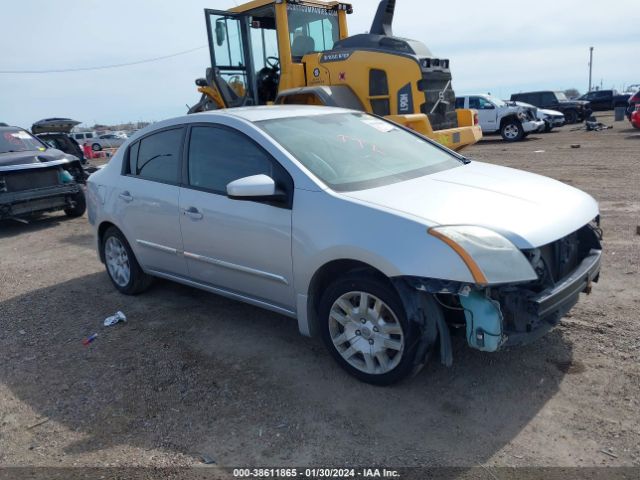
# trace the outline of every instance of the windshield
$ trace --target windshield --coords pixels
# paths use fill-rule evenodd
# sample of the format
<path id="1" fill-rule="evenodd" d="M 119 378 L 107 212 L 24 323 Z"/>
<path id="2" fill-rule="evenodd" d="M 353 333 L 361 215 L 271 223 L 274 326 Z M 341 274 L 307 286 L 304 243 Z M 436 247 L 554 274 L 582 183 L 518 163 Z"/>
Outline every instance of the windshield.
<path id="1" fill-rule="evenodd" d="M 555 92 L 556 98 L 556 99 L 560 101 L 564 101 L 568 100 L 564 92 Z"/>
<path id="2" fill-rule="evenodd" d="M 40 150 L 38 151 L 43 151 L 47 148 L 41 142 L 24 130 L 17 129 L 5 130 L 0 130 L 0 153 L 31 151 Z"/>
<path id="3" fill-rule="evenodd" d="M 316 176 L 335 191 L 351 191 L 377 187 L 415 178 L 463 165 L 460 160 L 429 142 L 384 120 L 363 113 L 339 113 L 304 117 L 275 119 L 258 122 L 259 126 L 279 143 Z"/>
<path id="4" fill-rule="evenodd" d="M 495 106 L 499 108 L 508 106 L 507 103 L 500 99 L 495 97 L 489 96 L 491 97 L 487 97 L 495 104 Z"/>

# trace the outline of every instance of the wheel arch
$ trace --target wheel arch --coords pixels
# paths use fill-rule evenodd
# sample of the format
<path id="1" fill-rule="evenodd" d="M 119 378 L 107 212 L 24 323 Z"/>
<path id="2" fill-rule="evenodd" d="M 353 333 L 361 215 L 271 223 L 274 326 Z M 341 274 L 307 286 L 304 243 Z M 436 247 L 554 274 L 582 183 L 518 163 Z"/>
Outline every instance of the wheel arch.
<path id="1" fill-rule="evenodd" d="M 316 270 L 311 278 L 307 291 L 306 314 L 307 330 L 310 336 L 316 336 L 319 331 L 318 304 L 323 291 L 328 287 L 332 280 L 336 278 L 340 275 L 360 271 L 368 273 L 388 284 L 390 288 L 397 291 L 390 278 L 377 268 L 365 262 L 358 260 L 344 258 L 330 261 L 321 266 Z"/>
<path id="2" fill-rule="evenodd" d="M 511 113 L 513 114 L 509 114 L 501 118 L 500 123 L 500 128 L 502 128 L 508 120 L 509 121 L 514 120 L 519 123 L 521 123 L 519 119 L 515 113 Z"/>
<path id="3" fill-rule="evenodd" d="M 356 110 L 364 111 L 365 109 L 361 101 L 349 86 L 311 86 L 285 90 L 279 93 L 274 104 L 306 104 L 346 108 Z"/>
<path id="4" fill-rule="evenodd" d="M 116 225 L 109 221 L 103 221 L 99 226 L 97 232 L 97 237 L 99 257 L 101 262 L 105 264 L 104 252 L 102 248 L 103 238 L 106 231 L 111 227 L 113 227 L 120 230 Z"/>

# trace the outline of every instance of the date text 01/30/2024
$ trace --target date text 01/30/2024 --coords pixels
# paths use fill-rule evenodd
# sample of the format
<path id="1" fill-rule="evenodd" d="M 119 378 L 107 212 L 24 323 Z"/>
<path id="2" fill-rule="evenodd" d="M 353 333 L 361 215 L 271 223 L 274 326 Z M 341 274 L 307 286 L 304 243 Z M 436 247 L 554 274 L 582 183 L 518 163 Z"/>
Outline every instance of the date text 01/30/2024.
<path id="1" fill-rule="evenodd" d="M 314 478 L 399 478 L 400 474 L 396 470 L 380 468 L 364 468 L 360 469 L 346 468 L 307 468 L 303 469 L 291 468 L 272 468 L 244 469 L 241 468 L 237 469 L 233 469 L 233 476 L 240 479 L 245 478 Z"/>

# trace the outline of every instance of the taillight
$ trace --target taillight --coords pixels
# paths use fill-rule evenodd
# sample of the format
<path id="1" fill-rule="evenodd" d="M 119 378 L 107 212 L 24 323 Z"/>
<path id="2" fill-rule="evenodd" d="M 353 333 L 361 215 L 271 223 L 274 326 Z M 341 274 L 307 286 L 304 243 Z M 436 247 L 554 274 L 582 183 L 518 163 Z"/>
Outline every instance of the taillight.
<path id="1" fill-rule="evenodd" d="M 476 113 L 474 113 L 474 118 L 473 116 L 474 121 L 474 125 L 478 125 L 479 123 L 478 114 Z"/>

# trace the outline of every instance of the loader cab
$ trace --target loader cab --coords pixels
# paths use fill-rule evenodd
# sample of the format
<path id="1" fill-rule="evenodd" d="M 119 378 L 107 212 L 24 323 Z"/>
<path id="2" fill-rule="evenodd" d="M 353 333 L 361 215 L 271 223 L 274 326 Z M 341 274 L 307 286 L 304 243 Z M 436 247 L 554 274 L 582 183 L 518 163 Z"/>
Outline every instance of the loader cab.
<path id="1" fill-rule="evenodd" d="M 231 107 L 250 105 L 263 105 L 275 99 L 280 71 L 278 45 L 274 10 L 273 5 L 268 5 L 248 13 L 231 13 L 227 11 L 205 10 L 212 67 L 208 74 L 207 82 L 215 84 L 226 106 Z"/>
<path id="2" fill-rule="evenodd" d="M 207 75 L 206 83 L 215 84 L 226 107 L 268 104 L 276 99 L 279 90 L 304 86 L 306 82 L 302 60 L 305 55 L 332 49 L 335 42 L 348 36 L 345 13 L 351 13 L 351 6 L 334 2 L 297 1 L 255 0 L 227 11 L 206 9 L 205 13 L 212 66 Z"/>

